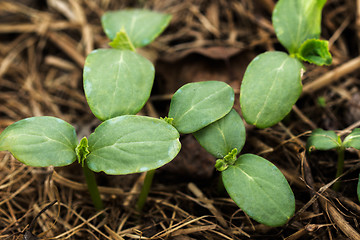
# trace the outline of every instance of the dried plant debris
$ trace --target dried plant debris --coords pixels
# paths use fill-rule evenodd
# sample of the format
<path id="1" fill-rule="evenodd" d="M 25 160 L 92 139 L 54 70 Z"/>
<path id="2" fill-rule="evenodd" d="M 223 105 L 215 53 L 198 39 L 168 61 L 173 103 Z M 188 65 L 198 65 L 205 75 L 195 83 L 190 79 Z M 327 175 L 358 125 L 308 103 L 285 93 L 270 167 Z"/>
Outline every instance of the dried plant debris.
<path id="1" fill-rule="evenodd" d="M 268 227 L 255 222 L 236 206 L 218 182 L 219 173 L 211 170 L 216 159 L 209 155 L 189 137 L 181 138 L 184 148 L 175 162 L 167 165 L 155 175 L 153 186 L 142 214 L 134 211 L 134 203 L 144 178 L 143 173 L 113 178 L 98 173 L 99 190 L 106 209 L 97 212 L 92 206 L 84 180 L 76 167 L 72 165 L 61 169 L 51 167 L 39 169 L 25 166 L 17 161 L 8 153 L 0 153 L 0 239 L 234 239 L 359 239 L 360 208 L 355 191 L 359 176 L 359 151 L 347 151 L 343 174 L 339 179 L 344 187 L 336 193 L 330 189 L 334 182 L 336 158 L 332 152 L 315 152 L 308 157 L 305 153 L 306 140 L 313 129 L 318 128 L 335 131 L 342 138 L 360 126 L 358 99 L 360 86 L 360 0 L 327 0 L 323 12 L 321 37 L 328 40 L 333 60 L 332 66 L 315 68 L 305 63 L 307 71 L 302 77 L 303 93 L 291 112 L 280 124 L 262 130 L 245 125 L 249 138 L 242 152 L 258 154 L 268 159 L 279 168 L 286 177 L 295 195 L 296 209 L 294 217 L 283 227 Z M 43 1 L 27 0 L 11 1 L 0 1 L 0 130 L 23 118 L 37 116 L 55 116 L 72 124 L 80 135 L 88 135 L 100 122 L 92 114 L 86 102 L 82 87 L 82 69 L 87 55 L 95 48 L 107 48 L 108 41 L 101 27 L 100 18 L 105 11 L 129 8 L 146 8 L 173 15 L 171 23 L 164 33 L 154 42 L 139 52 L 153 62 L 157 71 L 152 95 L 140 115 L 163 116 L 168 111 L 170 96 L 185 83 L 207 80 L 222 80 L 234 88 L 237 98 L 245 69 L 253 58 L 264 51 L 283 50 L 276 38 L 271 22 L 271 16 L 276 0 L 193 0 L 176 1 L 172 0 L 125 1 L 107 0 L 51 0 Z M 57 204 L 49 208 L 44 206 L 56 200 Z M 180 174 L 175 170 L 181 165 Z"/>

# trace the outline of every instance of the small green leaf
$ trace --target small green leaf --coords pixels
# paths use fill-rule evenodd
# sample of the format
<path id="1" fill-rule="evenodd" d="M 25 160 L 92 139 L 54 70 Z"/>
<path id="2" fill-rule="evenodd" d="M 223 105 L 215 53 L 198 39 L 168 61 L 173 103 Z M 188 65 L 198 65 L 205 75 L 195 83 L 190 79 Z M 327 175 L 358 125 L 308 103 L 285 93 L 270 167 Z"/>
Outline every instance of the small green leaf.
<path id="1" fill-rule="evenodd" d="M 29 166 L 40 167 L 57 166 L 65 166 L 73 163 L 76 159 L 75 149 L 77 145 L 77 139 L 74 127 L 62 120 L 54 117 L 42 116 L 40 117 L 32 117 L 21 120 L 7 127 L 0 135 L 0 151 L 7 150 L 11 152 L 19 161 Z"/>
<path id="2" fill-rule="evenodd" d="M 114 48 L 122 50 L 128 50 L 135 51 L 135 48 L 129 38 L 124 28 L 122 28 L 116 35 L 113 41 L 109 43 L 109 47 L 110 45 L 113 49 Z"/>
<path id="3" fill-rule="evenodd" d="M 87 100 L 91 110 L 97 118 L 103 121 L 120 115 L 135 114 L 139 112 L 150 96 L 154 78 L 154 68 L 151 62 L 137 53 L 128 50 L 106 49 L 98 49 L 89 54 L 86 59 L 83 76 L 84 80 L 84 89 Z"/>
<path id="4" fill-rule="evenodd" d="M 160 119 L 171 125 L 172 125 L 173 119 L 174 118 L 163 117 L 165 118 L 160 117 Z"/>
<path id="5" fill-rule="evenodd" d="M 229 85 L 223 82 L 215 81 L 206 81 L 204 82 L 198 82 L 186 84 L 176 91 L 172 98 L 169 113 L 169 117 L 174 119 L 173 122 L 173 126 L 181 133 L 193 133 L 223 117 L 232 109 L 234 101 L 234 91 Z"/>
<path id="6" fill-rule="evenodd" d="M 332 57 L 329 51 L 328 45 L 328 41 L 321 40 L 315 39 L 307 39 L 301 46 L 298 53 L 296 55 L 300 60 L 315 64 L 320 66 L 325 65 L 330 65 L 332 62 Z"/>
<path id="7" fill-rule="evenodd" d="M 223 171 L 227 169 L 229 165 L 234 165 L 237 159 L 237 155 L 238 151 L 235 147 L 231 152 L 228 153 L 225 157 L 221 159 L 217 159 L 216 161 L 215 168 L 219 171 Z"/>
<path id="8" fill-rule="evenodd" d="M 105 173 L 114 175 L 125 174 L 148 171 L 159 167 L 171 161 L 176 156 L 180 149 L 181 145 L 179 141 L 179 134 L 174 127 L 162 120 L 143 116 L 131 115 L 127 115 L 113 118 L 104 122 L 95 129 L 95 132 L 90 135 L 89 140 L 89 149 L 90 153 L 87 157 L 86 162 L 89 168 L 96 172 L 104 171 Z"/>
<path id="9" fill-rule="evenodd" d="M 360 128 L 356 128 L 346 137 L 345 138 L 343 142 L 344 146 L 345 147 L 347 148 L 352 147 L 356 149 L 360 150 Z"/>
<path id="10" fill-rule="evenodd" d="M 84 167 L 84 163 L 88 154 L 90 153 L 88 149 L 88 141 L 86 137 L 83 137 L 78 145 L 75 150 L 77 157 L 79 163 Z"/>
<path id="11" fill-rule="evenodd" d="M 237 159 L 238 150 L 235 147 L 234 150 L 233 148 L 231 152 L 230 152 L 223 158 L 226 164 L 227 163 L 229 165 L 234 165 Z"/>
<path id="12" fill-rule="evenodd" d="M 327 150 L 340 148 L 342 144 L 340 139 L 338 135 L 333 131 L 326 131 L 322 129 L 315 129 L 310 136 L 307 141 L 307 147 L 308 152 L 310 152 L 314 150 Z"/>
<path id="13" fill-rule="evenodd" d="M 267 52 L 259 55 L 250 63 L 246 70 L 241 87 L 240 98 L 241 109 L 244 117 L 247 122 L 261 128 L 269 127 L 279 122 L 291 111 L 292 107 L 300 96 L 302 90 L 301 75 L 302 64 L 295 58 L 291 57 L 285 53 L 276 51 L 274 52 Z"/>
<path id="14" fill-rule="evenodd" d="M 216 170 L 220 171 L 221 172 L 227 169 L 228 168 L 228 164 L 226 163 L 225 163 L 224 159 L 217 159 L 215 165 Z"/>
<path id="15" fill-rule="evenodd" d="M 156 12 L 144 9 L 127 9 L 129 10 L 111 11 L 107 12 L 102 16 L 101 20 L 103 28 L 107 36 L 112 40 L 115 38 L 117 33 L 123 28 L 124 28 L 135 48 L 141 47 L 146 45 L 152 42 L 156 37 L 160 35 L 167 26 L 171 19 L 171 15 Z"/>
<path id="16" fill-rule="evenodd" d="M 325 108 L 327 105 L 326 98 L 324 97 L 318 97 L 317 99 L 317 103 L 320 107 Z"/>
<path id="17" fill-rule="evenodd" d="M 272 20 L 277 37 L 282 45 L 292 54 L 297 52 L 304 41 L 308 39 L 317 39 L 320 37 L 321 27 L 321 12 L 326 0 L 287 0 L 279 0 L 276 5 L 272 16 Z"/>
<path id="18" fill-rule="evenodd" d="M 260 223 L 270 226 L 280 226 L 286 223 L 294 213 L 295 209 L 295 199 L 292 191 L 288 183 L 282 173 L 271 163 L 265 159 L 252 154 L 243 154 L 235 163 L 235 165 L 229 166 L 226 170 L 222 172 L 222 179 L 225 187 L 230 196 L 239 207 L 251 217 Z"/>
<path id="19" fill-rule="evenodd" d="M 202 129 L 198 131 L 193 133 L 193 134 L 197 140 L 209 153 L 218 158 L 223 158 L 231 151 L 235 148 L 240 152 L 243 147 L 245 142 L 246 136 L 245 128 L 242 120 L 236 110 L 232 109 L 226 116 Z"/>

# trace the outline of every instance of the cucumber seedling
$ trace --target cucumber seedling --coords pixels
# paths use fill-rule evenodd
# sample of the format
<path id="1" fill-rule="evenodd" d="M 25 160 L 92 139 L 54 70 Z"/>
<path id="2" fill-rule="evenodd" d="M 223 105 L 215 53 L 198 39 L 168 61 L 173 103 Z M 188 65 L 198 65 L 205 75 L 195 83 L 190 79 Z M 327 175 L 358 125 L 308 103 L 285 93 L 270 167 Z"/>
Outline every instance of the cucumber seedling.
<path id="1" fill-rule="evenodd" d="M 308 154 L 315 150 L 319 150 L 326 151 L 333 149 L 337 151 L 338 158 L 337 161 L 337 166 L 336 179 L 343 173 L 344 165 L 344 155 L 346 148 L 354 148 L 360 151 L 360 128 L 355 128 L 350 134 L 345 137 L 343 141 L 341 139 L 334 131 L 326 131 L 322 129 L 318 129 L 314 130 L 310 136 L 307 141 L 307 148 Z M 332 188 L 337 192 L 341 186 L 340 182 L 335 182 Z M 358 182 L 357 193 L 360 201 L 360 179 Z"/>
<path id="2" fill-rule="evenodd" d="M 171 100 L 169 112 L 167 117 L 162 118 L 163 121 L 175 127 L 179 133 L 188 134 L 197 131 L 222 118 L 230 111 L 234 103 L 234 90 L 226 83 L 218 81 L 206 81 L 200 82 L 188 83 L 177 90 L 174 94 Z M 147 172 L 143 186 L 137 205 L 137 209 L 141 209 L 143 206 L 150 187 L 155 170 Z"/>
<path id="3" fill-rule="evenodd" d="M 221 172 L 223 182 L 226 189 L 230 196 L 239 207 L 251 217 L 257 221 L 269 226 L 279 226 L 285 224 L 294 213 L 295 209 L 295 201 L 293 193 L 288 183 L 283 175 L 272 163 L 261 157 L 251 154 L 245 154 L 237 156 L 243 147 L 246 139 L 245 128 L 242 120 L 238 113 L 233 109 L 234 95 L 233 89 L 225 83 L 213 81 L 203 82 L 186 84 L 176 92 L 171 100 L 169 114 L 165 119 L 169 122 L 181 133 L 187 134 L 192 133 L 200 144 L 211 154 L 217 158 L 215 168 Z"/>
<path id="4" fill-rule="evenodd" d="M 82 167 L 94 205 L 98 209 L 103 209 L 103 204 L 99 194 L 93 171 L 98 172 L 102 171 L 110 175 L 127 174 L 148 171 L 159 167 L 171 161 L 180 150 L 179 133 L 173 126 L 162 120 L 143 116 L 132 115 L 139 112 L 149 98 L 154 78 L 154 68 L 151 62 L 135 52 L 135 48 L 147 45 L 157 37 L 169 23 L 171 16 L 146 10 L 135 9 L 104 13 L 102 22 L 105 32 L 112 41 L 109 49 L 98 49 L 89 54 L 86 59 L 83 73 L 84 89 L 87 101 L 93 114 L 103 122 L 90 135 L 88 140 L 85 136 L 79 143 L 73 126 L 58 118 L 46 116 L 26 118 L 7 127 L 0 135 L 0 151 L 7 150 L 11 152 L 16 159 L 29 166 L 40 167 L 46 167 L 50 166 L 59 167 L 72 164 L 77 159 Z"/>
<path id="5" fill-rule="evenodd" d="M 321 13 L 326 0 L 279 0 L 276 5 L 272 16 L 272 20 L 276 35 L 281 44 L 286 48 L 289 53 L 278 51 L 266 52 L 255 57 L 247 67 L 240 90 L 240 100 L 241 110 L 247 123 L 257 126 L 259 128 L 264 128 L 272 126 L 280 121 L 289 113 L 299 97 L 302 91 L 302 87 L 301 78 L 304 67 L 301 61 L 304 61 L 321 66 L 331 64 L 332 58 L 328 48 L 328 42 L 323 40 L 319 40 L 321 29 Z"/>

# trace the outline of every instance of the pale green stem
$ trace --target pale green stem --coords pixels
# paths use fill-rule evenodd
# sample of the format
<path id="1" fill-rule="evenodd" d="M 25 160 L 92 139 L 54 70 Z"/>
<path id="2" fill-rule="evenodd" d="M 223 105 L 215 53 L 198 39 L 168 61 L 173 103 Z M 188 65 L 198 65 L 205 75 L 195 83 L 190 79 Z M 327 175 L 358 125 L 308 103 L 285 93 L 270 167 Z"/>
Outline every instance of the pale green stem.
<path id="1" fill-rule="evenodd" d="M 100 196 L 94 173 L 88 168 L 86 162 L 84 162 L 83 171 L 87 183 L 88 189 L 89 192 L 95 208 L 100 211 L 101 210 L 104 208 L 103 203 Z"/>
<path id="2" fill-rule="evenodd" d="M 337 178 L 343 174 L 344 166 L 344 158 L 345 148 L 342 146 L 337 149 L 338 156 L 337 165 L 336 179 Z M 335 191 L 339 191 L 341 184 L 339 180 L 336 182 L 335 182 L 332 188 Z"/>
<path id="3" fill-rule="evenodd" d="M 153 178 L 155 173 L 155 169 L 147 172 L 144 181 L 143 186 L 140 193 L 138 200 L 136 204 L 136 209 L 141 212 L 144 206 L 151 187 Z"/>

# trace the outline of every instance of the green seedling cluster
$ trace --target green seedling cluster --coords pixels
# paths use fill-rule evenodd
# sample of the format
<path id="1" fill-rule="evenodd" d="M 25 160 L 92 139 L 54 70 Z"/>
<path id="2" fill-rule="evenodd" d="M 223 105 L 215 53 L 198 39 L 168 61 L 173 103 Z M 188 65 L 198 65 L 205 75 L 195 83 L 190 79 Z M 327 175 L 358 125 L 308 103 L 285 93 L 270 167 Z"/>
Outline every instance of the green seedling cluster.
<path id="1" fill-rule="evenodd" d="M 282 173 L 271 163 L 263 158 L 253 154 L 244 154 L 237 157 L 244 145 L 246 139 L 245 128 L 242 120 L 237 112 L 232 109 L 225 117 L 209 125 L 193 134 L 200 144 L 210 153 L 215 157 L 219 158 L 216 162 L 215 166 L 221 173 L 222 181 L 227 192 L 237 205 L 252 218 L 259 222 L 269 226 L 279 226 L 285 224 L 294 213 L 295 209 L 295 201 L 293 193 L 288 183 Z"/>
<path id="2" fill-rule="evenodd" d="M 110 49 L 97 49 L 90 53 L 86 59 L 83 73 L 84 89 L 87 101 L 93 114 L 99 119 L 103 121 L 88 138 L 84 137 L 78 142 L 74 127 L 59 118 L 45 116 L 23 119 L 7 127 L 0 136 L 0 150 L 8 150 L 20 161 L 29 166 L 40 167 L 54 166 L 58 167 L 72 164 L 77 158 L 82 167 L 94 205 L 98 209 L 102 209 L 103 207 L 93 172 L 103 172 L 113 175 L 134 173 L 148 171 L 159 167 L 171 161 L 181 149 L 178 132 L 173 126 L 162 120 L 144 116 L 136 116 L 149 98 L 154 78 L 154 66 L 150 61 L 135 52 L 136 48 L 144 46 L 153 41 L 164 29 L 169 23 L 171 16 L 146 10 L 135 9 L 105 13 L 102 19 L 103 27 L 108 37 L 112 40 Z"/>
<path id="3" fill-rule="evenodd" d="M 239 114 L 232 108 L 234 103 L 234 90 L 224 82 L 212 81 L 189 83 L 177 90 L 171 100 L 168 116 L 161 119 L 134 115 L 139 112 L 149 98 L 154 78 L 154 67 L 150 61 L 136 53 L 136 49 L 150 43 L 163 31 L 170 21 L 171 16 L 146 10 L 135 9 L 105 13 L 102 19 L 103 28 L 110 41 L 111 49 L 98 49 L 89 54 L 86 60 L 83 74 L 85 95 L 91 110 L 96 117 L 103 121 L 88 138 L 84 137 L 78 142 L 74 127 L 60 119 L 52 117 L 35 117 L 22 120 L 11 125 L 0 134 L 0 150 L 8 150 L 20 161 L 30 166 L 44 167 L 49 166 L 66 166 L 77 160 L 83 169 L 95 207 L 99 210 L 103 207 L 95 180 L 93 172 L 103 172 L 113 175 L 147 172 L 144 184 L 137 206 L 139 210 L 143 207 L 156 169 L 171 161 L 179 153 L 181 146 L 179 139 L 180 134 L 193 134 L 199 143 L 210 153 L 217 158 L 215 168 L 220 171 L 223 183 L 230 196 L 241 209 L 258 222 L 271 226 L 279 226 L 285 224 L 295 211 L 295 199 L 290 187 L 280 170 L 264 158 L 251 154 L 240 154 L 246 140 L 245 127 Z M 276 6 L 273 17 L 274 27 L 279 40 L 288 50 L 291 55 L 281 52 L 270 52 L 262 54 L 253 60 L 246 71 L 241 89 L 240 100 L 243 114 L 247 122 L 262 128 L 270 126 L 281 120 L 290 110 L 301 92 L 301 78 L 302 60 L 320 65 L 331 63 L 331 57 L 327 48 L 327 42 L 319 40 L 321 10 L 325 1 L 280 0 Z"/>
<path id="4" fill-rule="evenodd" d="M 332 150 L 336 150 L 338 155 L 337 167 L 336 178 L 342 175 L 344 167 L 344 153 L 347 148 L 354 148 L 360 151 L 360 128 L 355 128 L 350 134 L 345 137 L 343 141 L 341 139 L 334 131 L 326 131 L 322 129 L 317 129 L 313 131 L 307 142 L 307 152 L 310 153 L 315 150 L 320 150 L 325 151 Z M 336 192 L 341 188 L 340 182 L 335 182 L 333 188 Z M 358 197 L 360 201 L 360 181 L 359 179 L 357 190 Z"/>
<path id="5" fill-rule="evenodd" d="M 328 48 L 328 42 L 323 40 L 319 40 L 321 29 L 321 13 L 326 0 L 279 0 L 276 5 L 272 16 L 272 20 L 276 35 L 281 44 L 287 49 L 288 53 L 277 51 L 266 52 L 256 57 L 249 65 L 246 70 L 240 91 L 240 102 L 243 115 L 247 122 L 261 128 L 269 127 L 279 122 L 289 113 L 299 97 L 302 91 L 301 75 L 304 70 L 303 61 L 321 66 L 331 64 L 332 58 Z"/>
<path id="6" fill-rule="evenodd" d="M 232 108 L 234 103 L 234 91 L 230 86 L 223 82 L 211 81 L 186 84 L 176 91 L 171 100 L 169 112 L 167 119 L 171 119 L 172 124 L 181 134 L 193 134 L 197 140 L 207 151 L 218 159 L 214 167 L 221 172 L 222 181 L 228 193 L 237 205 L 252 218 L 261 223 L 271 226 L 279 226 L 285 224 L 293 214 L 295 210 L 295 201 L 294 196 L 287 181 L 280 171 L 271 163 L 265 159 L 252 154 L 246 154 L 238 156 L 245 143 L 246 137 L 245 128 L 242 120 L 238 113 Z"/>

